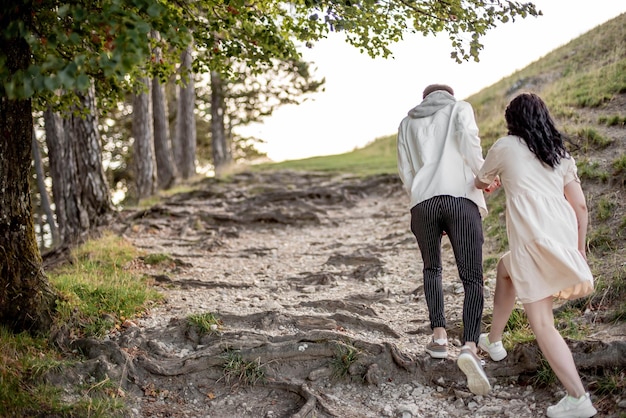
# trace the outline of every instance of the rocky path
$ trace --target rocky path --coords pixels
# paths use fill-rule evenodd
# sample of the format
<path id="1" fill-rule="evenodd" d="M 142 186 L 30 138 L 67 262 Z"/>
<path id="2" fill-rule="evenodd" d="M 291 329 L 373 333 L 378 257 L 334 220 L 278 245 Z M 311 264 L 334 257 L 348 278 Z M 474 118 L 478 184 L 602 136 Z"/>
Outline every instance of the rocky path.
<path id="1" fill-rule="evenodd" d="M 519 377 L 539 361 L 533 346 L 515 352 L 500 364 L 485 362 L 494 390 L 487 396 L 474 396 L 467 390 L 464 377 L 455 363 L 460 344 L 462 290 L 449 244 L 444 240 L 444 285 L 449 332 L 453 345 L 448 360 L 431 360 L 422 350 L 431 335 L 421 285 L 421 262 L 415 241 L 410 232 L 406 199 L 395 176 L 377 176 L 368 180 L 288 173 L 238 174 L 230 184 L 213 179 L 204 181 L 196 191 L 174 197 L 147 211 L 126 214 L 119 231 L 148 254 L 167 255 L 167 261 L 142 267 L 165 296 L 164 303 L 154 307 L 146 317 L 110 336 L 109 343 L 119 348 L 118 354 L 107 354 L 109 373 L 133 383 L 126 388 L 134 417 L 463 417 L 542 417 L 547 406 L 562 396 L 558 389 L 538 389 L 518 384 Z M 206 335 L 186 321 L 189 315 L 212 313 L 220 322 Z M 493 277 L 486 276 L 486 310 L 492 306 Z M 82 347 L 94 357 L 97 346 Z"/>

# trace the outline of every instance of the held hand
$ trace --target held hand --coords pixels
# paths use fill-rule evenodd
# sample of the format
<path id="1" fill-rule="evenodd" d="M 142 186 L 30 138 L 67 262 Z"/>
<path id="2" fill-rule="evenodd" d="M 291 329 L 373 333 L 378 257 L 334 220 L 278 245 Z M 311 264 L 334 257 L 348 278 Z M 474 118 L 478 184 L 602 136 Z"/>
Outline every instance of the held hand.
<path id="1" fill-rule="evenodd" d="M 501 186 L 501 182 L 500 181 L 499 176 L 496 176 L 492 183 L 486 188 L 485 187 L 485 192 L 490 193 L 496 190 Z"/>

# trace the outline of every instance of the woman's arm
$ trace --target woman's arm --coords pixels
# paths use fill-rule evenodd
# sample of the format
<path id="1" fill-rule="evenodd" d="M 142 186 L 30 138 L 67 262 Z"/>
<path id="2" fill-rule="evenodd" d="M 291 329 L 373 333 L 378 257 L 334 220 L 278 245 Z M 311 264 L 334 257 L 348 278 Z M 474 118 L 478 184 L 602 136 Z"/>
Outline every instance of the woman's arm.
<path id="1" fill-rule="evenodd" d="M 484 163 L 475 177 L 474 184 L 478 189 L 484 190 L 488 193 L 495 190 L 501 186 L 500 177 L 502 161 L 506 160 L 506 155 L 503 155 L 503 150 L 501 138 L 490 148 L 484 160 Z"/>
<path id="2" fill-rule="evenodd" d="M 482 181 L 481 181 L 477 176 L 474 181 L 475 186 L 479 189 L 485 190 L 488 194 L 489 193 L 495 190 L 501 186 L 500 179 L 499 181 L 499 176 L 496 176 L 494 180 L 490 183 L 486 183 Z"/>
<path id="3" fill-rule="evenodd" d="M 564 193 L 567 200 L 574 210 L 576 216 L 578 228 L 578 249 L 586 258 L 586 236 L 588 225 L 588 211 L 584 194 L 580 184 L 578 181 L 570 181 L 564 188 Z"/>

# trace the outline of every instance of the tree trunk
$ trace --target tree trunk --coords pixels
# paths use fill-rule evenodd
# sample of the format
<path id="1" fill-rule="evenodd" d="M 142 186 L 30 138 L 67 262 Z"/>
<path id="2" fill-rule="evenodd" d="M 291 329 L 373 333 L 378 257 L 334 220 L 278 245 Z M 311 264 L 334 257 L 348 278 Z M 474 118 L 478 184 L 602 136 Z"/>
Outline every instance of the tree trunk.
<path id="1" fill-rule="evenodd" d="M 56 181 L 59 186 L 53 187 L 54 197 L 57 208 L 57 220 L 63 242 L 70 245 L 80 241 L 85 233 L 104 222 L 106 216 L 113 210 L 110 198 L 109 189 L 102 166 L 100 137 L 97 125 L 94 88 L 91 88 L 87 93 L 81 96 L 81 108 L 83 116 L 72 114 L 63 121 L 64 132 L 57 138 L 47 137 L 53 185 Z M 46 126 L 51 119 L 49 114 L 46 119 Z M 58 139 L 58 143 L 53 142 Z"/>
<path id="2" fill-rule="evenodd" d="M 187 179 L 196 174 L 195 173 L 196 135 L 195 111 L 195 92 L 192 68 L 192 50 L 189 46 L 186 51 L 182 53 L 181 63 L 183 79 L 179 89 L 178 108 L 176 124 L 176 139 L 180 146 L 179 155 L 175 155 L 180 174 L 183 179 Z"/>
<path id="3" fill-rule="evenodd" d="M 78 213 L 75 209 L 75 205 L 72 200 L 66 201 L 64 190 L 71 196 L 72 190 L 70 183 L 70 179 L 76 177 L 76 169 L 73 160 L 72 150 L 68 145 L 66 138 L 62 130 L 63 122 L 59 115 L 48 108 L 44 113 L 45 137 L 48 150 L 50 176 L 52 180 L 52 193 L 55 204 L 55 210 L 59 232 L 61 242 L 65 242 L 69 227 L 72 224 L 68 222 L 69 213 Z"/>
<path id="4" fill-rule="evenodd" d="M 176 179 L 176 173 L 174 163 L 172 159 L 172 151 L 170 145 L 169 120 L 167 102 L 163 87 L 159 79 L 155 77 L 152 81 L 151 89 L 152 99 L 153 131 L 155 157 L 156 161 L 157 183 L 159 189 L 169 189 L 174 183 Z M 154 50 L 154 58 L 156 62 L 160 62 L 162 58 L 161 48 L 157 47 Z M 151 36 L 157 40 L 161 37 L 158 32 L 152 31 Z"/>
<path id="5" fill-rule="evenodd" d="M 230 149 L 230 145 L 226 136 L 224 120 L 225 108 L 225 104 L 223 88 L 223 80 L 218 72 L 212 70 L 211 75 L 211 134 L 212 156 L 216 174 L 219 174 L 231 164 L 232 160 L 232 153 Z"/>
<path id="6" fill-rule="evenodd" d="M 29 181 L 31 165 L 31 143 L 33 132 L 32 107 L 31 100 L 8 100 L 4 91 L 0 89 L 0 191 L 0 274 L 0 323 L 15 332 L 30 331 L 35 333 L 49 331 L 52 323 L 56 296 L 43 272 L 41 255 L 37 243 L 32 212 Z M 11 73 L 24 70 L 28 67 L 31 55 L 29 45 L 22 39 L 14 39 L 6 40 L 0 37 L 0 49 L 8 57 L 4 64 Z M 4 10 L 0 17 L 0 27 L 6 28 L 9 21 L 20 20 L 29 26 L 32 10 L 26 6 Z"/>
<path id="7" fill-rule="evenodd" d="M 170 145 L 167 104 L 162 84 L 155 77 L 152 81 L 152 102 L 153 116 L 154 138 L 154 144 L 157 172 L 157 181 L 159 189 L 168 189 L 173 185 L 176 179 L 176 174 L 175 167 L 172 160 L 172 153 Z"/>
<path id="8" fill-rule="evenodd" d="M 45 175 L 39 145 L 35 136 L 33 133 L 32 142 L 32 147 L 34 164 L 36 172 L 37 182 L 40 199 L 41 209 L 46 218 L 45 222 L 40 222 L 42 230 L 41 237 L 42 235 L 41 247 L 46 249 L 45 240 L 46 235 L 43 230 L 45 225 L 47 224 L 50 230 L 51 246 L 56 245 L 59 241 L 59 234 L 51 207 L 47 189 L 45 183 Z"/>
<path id="9" fill-rule="evenodd" d="M 133 144 L 134 152 L 135 183 L 137 191 L 137 198 L 140 199 L 152 196 L 156 190 L 156 167 L 154 153 L 154 149 L 152 125 L 152 116 L 150 106 L 150 95 L 146 92 L 142 92 L 134 95 L 133 102 L 133 114 L 132 133 L 134 140 Z M 148 79 L 143 79 L 144 86 L 148 87 Z"/>
<path id="10" fill-rule="evenodd" d="M 183 129 L 179 125 L 183 122 L 180 122 L 180 91 L 177 84 L 176 85 L 174 81 L 174 90 L 175 100 L 177 105 L 175 115 L 174 114 L 175 119 L 173 124 L 174 128 L 172 134 L 171 142 L 172 148 L 172 159 L 174 166 L 175 171 L 179 177 L 181 176 L 181 172 L 183 157 L 183 146 L 181 138 L 182 132 L 179 131 Z"/>

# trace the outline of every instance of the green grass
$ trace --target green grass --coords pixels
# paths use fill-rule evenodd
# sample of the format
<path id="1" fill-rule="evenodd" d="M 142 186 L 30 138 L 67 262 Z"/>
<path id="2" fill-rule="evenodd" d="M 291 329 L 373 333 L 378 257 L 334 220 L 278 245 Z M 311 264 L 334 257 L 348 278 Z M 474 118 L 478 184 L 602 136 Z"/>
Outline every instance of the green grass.
<path id="1" fill-rule="evenodd" d="M 512 351 L 516 345 L 527 342 L 534 341 L 535 339 L 529 324 L 525 312 L 521 309 L 517 308 L 512 311 L 505 327 L 503 338 L 503 344 L 507 350 Z"/>
<path id="2" fill-rule="evenodd" d="M 620 395 L 626 392 L 626 372 L 622 369 L 616 368 L 614 369 L 605 369 L 602 376 L 601 376 L 596 380 L 590 383 L 590 386 L 597 395 L 604 396 Z"/>
<path id="3" fill-rule="evenodd" d="M 183 184 L 179 184 L 167 190 L 160 190 L 155 194 L 149 197 L 138 200 L 130 194 L 127 193 L 125 199 L 119 203 L 120 207 L 130 208 L 131 207 L 147 209 L 160 203 L 164 199 L 179 194 L 188 193 L 197 190 L 197 181 L 194 185 L 192 180 Z M 200 178 L 199 175 L 196 180 Z"/>
<path id="4" fill-rule="evenodd" d="M 602 149 L 607 147 L 614 141 L 602 135 L 595 129 L 590 127 L 586 127 L 579 130 L 577 134 L 581 139 L 582 145 L 582 149 L 583 153 L 588 153 L 592 149 Z"/>
<path id="5" fill-rule="evenodd" d="M 530 342 L 534 342 L 536 339 L 523 308 L 515 308 L 512 312 L 505 327 L 502 341 L 504 346 L 508 351 L 512 351 L 518 345 Z M 581 310 L 577 308 L 570 308 L 559 311 L 555 314 L 555 325 L 563 337 L 575 340 L 584 340 L 589 333 L 589 328 L 585 323 L 580 321 L 581 314 Z M 541 374 L 546 371 L 538 371 Z"/>
<path id="6" fill-rule="evenodd" d="M 614 170 L 614 175 L 616 176 L 618 175 L 622 175 L 626 174 L 626 154 L 622 154 L 621 156 L 617 158 L 612 162 L 612 166 Z"/>
<path id="7" fill-rule="evenodd" d="M 483 261 L 483 268 L 485 271 L 496 267 L 499 260 L 499 257 L 495 256 L 490 256 L 492 257 L 486 257 Z"/>
<path id="8" fill-rule="evenodd" d="M 508 249 L 508 239 L 505 221 L 506 197 L 504 190 L 500 189 L 486 197 L 487 205 L 489 212 L 483 222 L 483 228 L 485 237 L 488 238 L 493 245 L 496 254 L 487 256 L 486 258 L 493 257 L 498 257 Z"/>
<path id="9" fill-rule="evenodd" d="M 555 87 L 560 91 L 561 95 L 558 101 L 577 107 L 598 107 L 607 102 L 616 94 L 623 92 L 625 87 L 623 74 L 626 70 L 626 60 L 622 60 L 606 66 L 589 69 L 584 72 L 567 74 L 564 78 L 555 83 Z"/>
<path id="10" fill-rule="evenodd" d="M 615 307 L 609 314 L 607 320 L 610 322 L 622 322 L 626 321 L 626 265 L 622 264 L 614 266 L 613 275 L 606 280 L 602 280 L 602 277 L 599 278 L 595 294 L 597 295 L 594 302 L 598 303 L 608 303 L 615 302 Z"/>
<path id="11" fill-rule="evenodd" d="M 620 16 L 571 41 L 524 68 L 471 96 L 467 100 L 474 106 L 483 145 L 486 149 L 500 136 L 507 134 L 504 122 L 504 109 L 513 96 L 524 91 L 533 91 L 539 93 L 546 102 L 553 116 L 559 118 L 563 125 L 577 125 L 581 116 L 578 110 L 582 107 L 590 107 L 597 108 L 619 94 L 626 91 L 626 50 L 623 45 L 624 16 Z M 607 116 L 606 120 L 617 124 L 624 118 Z"/>
<path id="12" fill-rule="evenodd" d="M 396 136 L 393 135 L 385 137 L 379 138 L 366 146 L 347 153 L 334 155 L 315 157 L 298 160 L 292 160 L 276 163 L 266 163 L 250 167 L 253 170 L 278 170 L 313 171 L 336 173 L 347 173 L 359 176 L 364 176 L 378 174 L 397 173 L 396 146 Z"/>
<path id="13" fill-rule="evenodd" d="M 589 333 L 589 326 L 583 321 L 581 321 L 582 314 L 581 309 L 573 308 L 569 308 L 558 312 L 555 316 L 555 325 L 562 336 L 574 340 L 583 340 Z"/>
<path id="14" fill-rule="evenodd" d="M 112 234 L 104 234 L 101 238 L 89 241 L 72 251 L 72 263 L 48 273 L 49 280 L 62 297 L 57 302 L 57 312 L 55 329 L 64 328 L 71 338 L 86 336 L 100 337 L 124 320 L 141 314 L 149 304 L 160 300 L 160 295 L 151 289 L 134 268 L 140 253 L 126 241 Z M 0 416 L 7 417 L 35 416 L 112 418 L 125 416 L 123 398 L 118 386 L 106 378 L 86 385 L 77 385 L 71 388 L 72 394 L 47 382 L 47 375 L 62 375 L 64 370 L 80 360 L 75 353 L 62 351 L 45 336 L 35 337 L 25 334 L 14 334 L 0 327 Z"/>
<path id="15" fill-rule="evenodd" d="M 124 406 L 117 388 L 109 382 L 98 382 L 90 386 L 78 385 L 73 389 L 75 393 L 74 401 L 69 401 L 68 393 L 63 389 L 46 382 L 46 378 L 49 374 L 62 375 L 64 369 L 70 367 L 78 360 L 69 355 L 59 352 L 57 347 L 50 346 L 46 337 L 35 338 L 24 333 L 15 335 L 0 326 L 0 417 L 24 417 L 29 416 L 113 418 L 124 416 Z"/>
<path id="16" fill-rule="evenodd" d="M 163 263 L 169 264 L 173 262 L 172 257 L 166 254 L 157 253 L 153 253 L 155 254 L 149 254 L 141 258 L 146 265 L 154 265 L 165 264 Z"/>
<path id="17" fill-rule="evenodd" d="M 622 126 L 626 125 L 626 116 L 614 115 L 603 115 L 598 118 L 598 124 L 609 126 Z"/>
<path id="18" fill-rule="evenodd" d="M 599 221 L 605 221 L 611 218 L 614 214 L 614 212 L 617 206 L 617 203 L 605 197 L 601 197 L 597 204 L 597 216 Z"/>
<path id="19" fill-rule="evenodd" d="M 138 278 L 131 262 L 140 256 L 139 252 L 128 242 L 112 234 L 104 234 L 100 239 L 87 242 L 72 251 L 75 263 L 67 264 L 49 274 L 50 281 L 63 297 L 58 303 L 59 320 L 65 323 L 80 324 L 80 335 L 101 337 L 115 325 L 144 311 L 150 303 L 161 299 L 159 293 L 151 289 L 145 280 Z"/>
<path id="20" fill-rule="evenodd" d="M 188 315 L 187 320 L 188 324 L 198 329 L 200 335 L 205 335 L 216 334 L 222 326 L 222 321 L 214 314 L 210 312 L 205 313 Z"/>
<path id="21" fill-rule="evenodd" d="M 264 383 L 266 379 L 265 371 L 258 357 L 255 361 L 246 361 L 242 356 L 240 352 L 236 350 L 227 350 L 223 356 L 224 360 L 223 369 L 225 381 L 234 386 L 254 386 L 260 383 Z"/>
<path id="22" fill-rule="evenodd" d="M 613 235 L 607 226 L 602 225 L 592 229 L 591 229 L 587 236 L 587 244 L 589 249 L 596 252 L 600 254 L 606 254 L 612 252 L 616 250 L 616 244 Z"/>
<path id="23" fill-rule="evenodd" d="M 582 180 L 596 180 L 605 183 L 608 179 L 610 174 L 606 171 L 601 169 L 599 163 L 595 161 L 591 162 L 588 158 L 583 158 L 576 161 L 577 168 L 579 177 Z"/>
<path id="24" fill-rule="evenodd" d="M 558 380 L 554 372 L 546 359 L 542 356 L 540 360 L 540 364 L 533 377 L 531 378 L 530 383 L 534 386 L 541 388 L 549 387 L 557 383 Z"/>
<path id="25" fill-rule="evenodd" d="M 347 378 L 350 374 L 350 368 L 358 359 L 360 354 L 358 349 L 348 342 L 336 342 L 335 354 L 331 361 L 332 376 L 337 379 Z"/>

